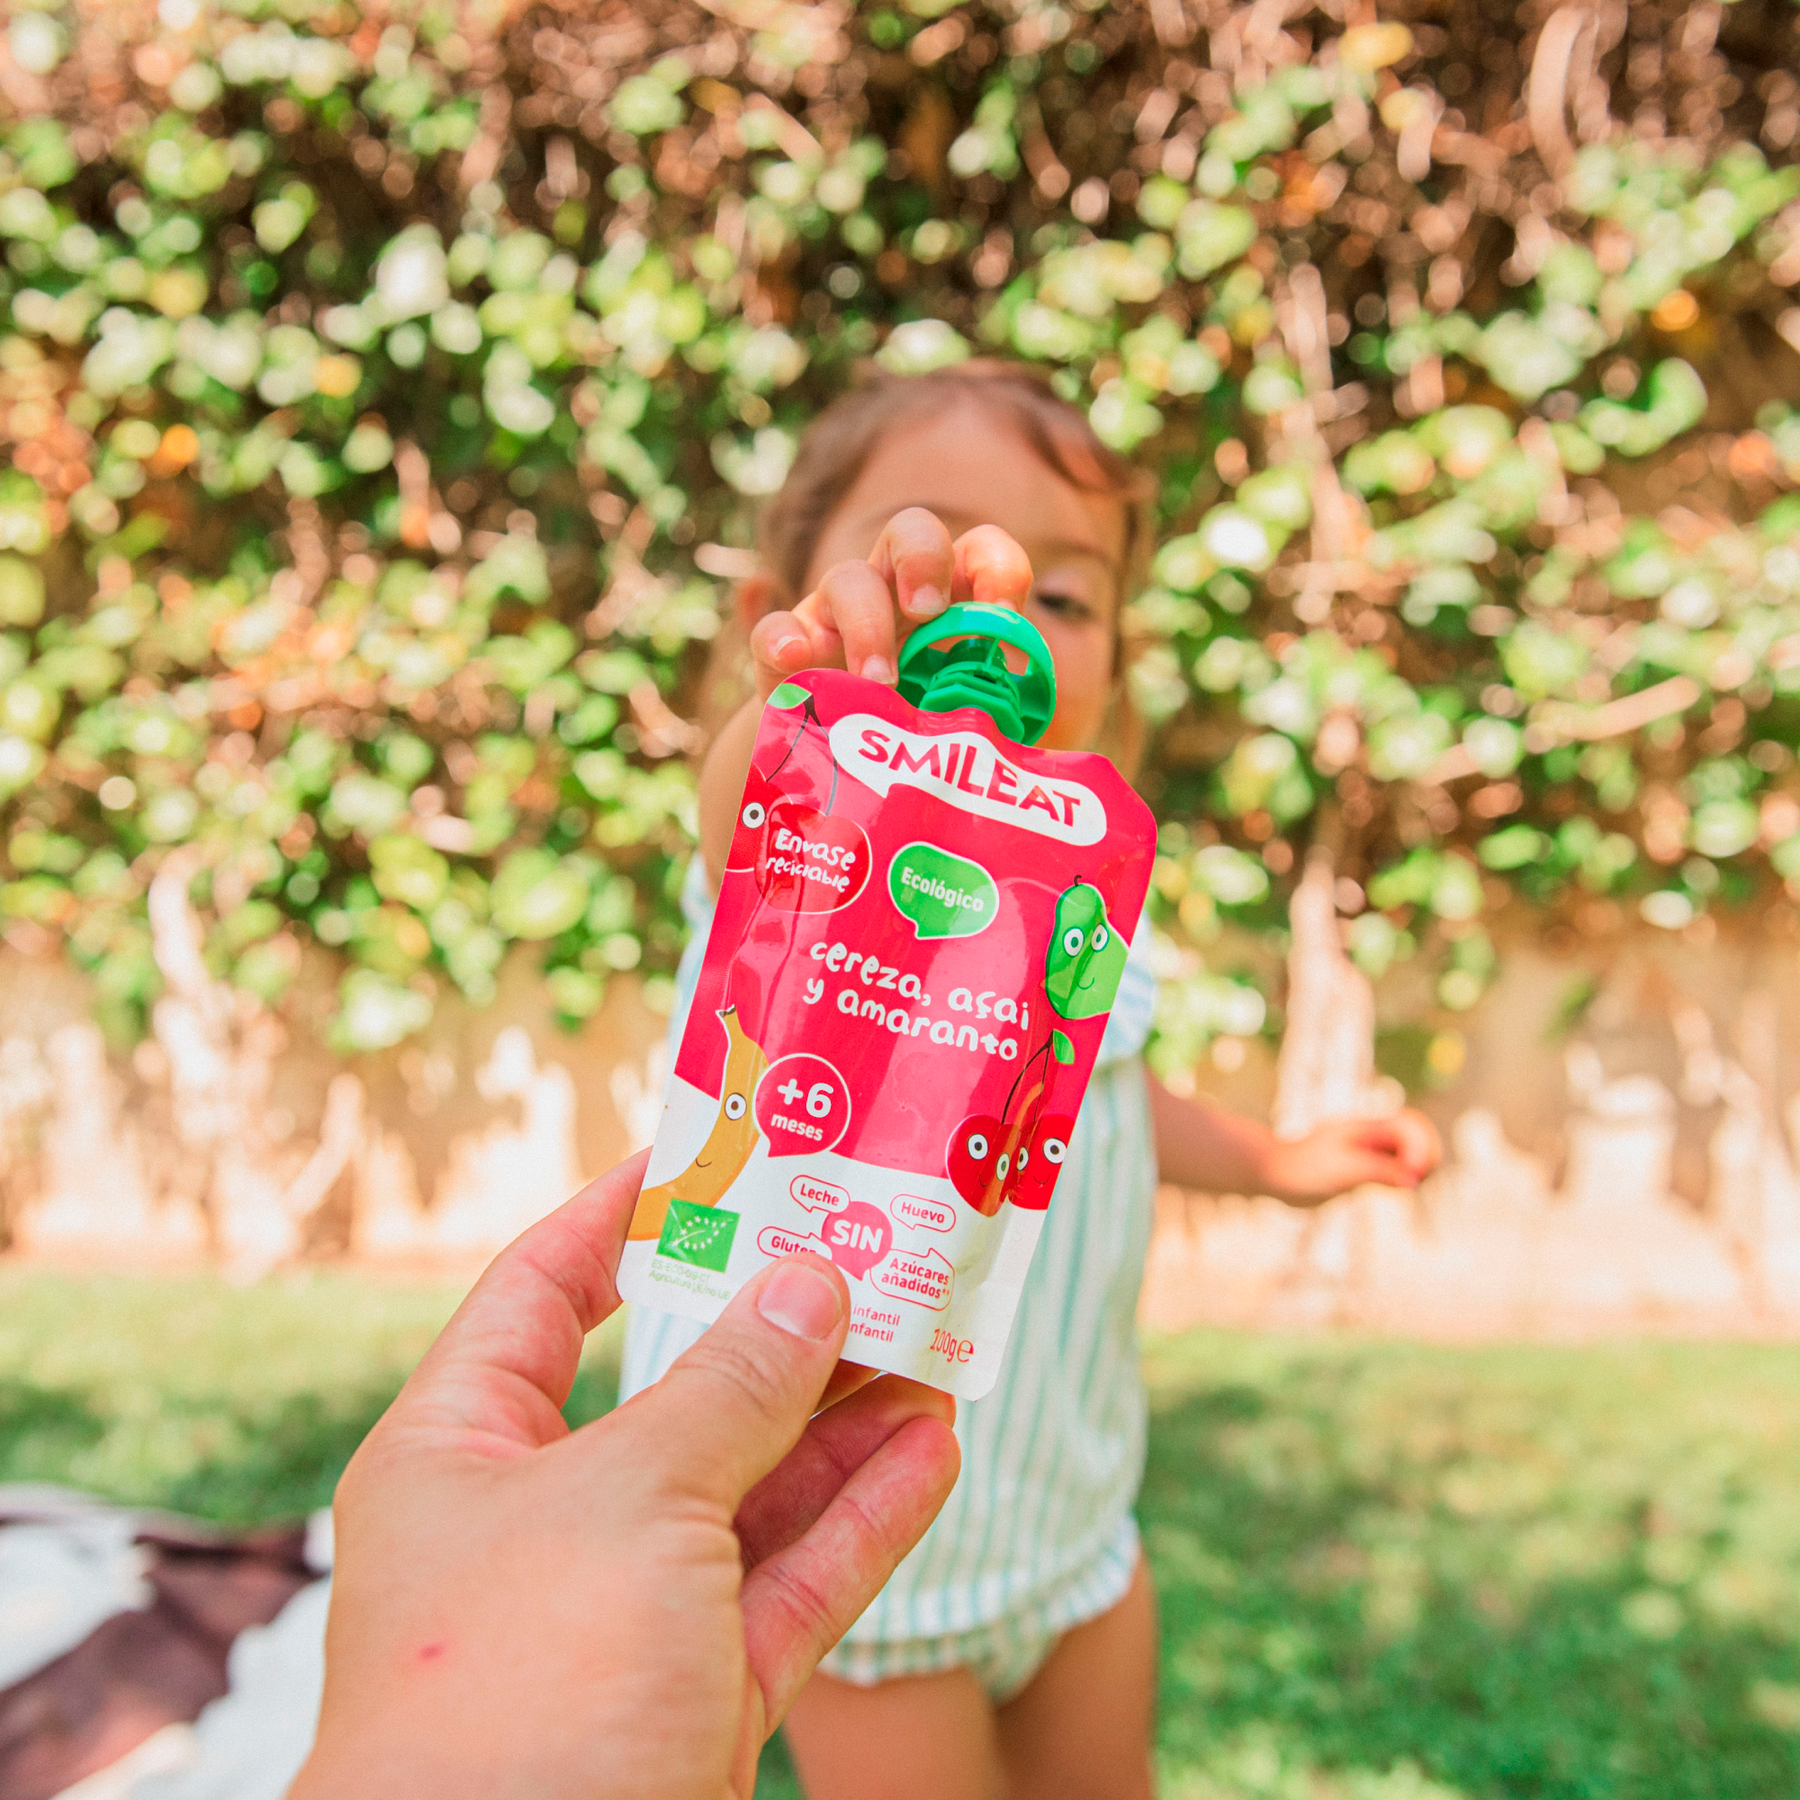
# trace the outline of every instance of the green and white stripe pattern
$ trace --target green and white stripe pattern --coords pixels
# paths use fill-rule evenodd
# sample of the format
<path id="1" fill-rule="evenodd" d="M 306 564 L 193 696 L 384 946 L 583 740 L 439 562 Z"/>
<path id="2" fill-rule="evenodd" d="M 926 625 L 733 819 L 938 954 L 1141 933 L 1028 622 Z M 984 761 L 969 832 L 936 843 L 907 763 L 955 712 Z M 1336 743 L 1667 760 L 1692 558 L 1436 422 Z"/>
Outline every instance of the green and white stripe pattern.
<path id="1" fill-rule="evenodd" d="M 986 1398 L 960 1402 L 956 1429 L 964 1455 L 958 1484 L 937 1521 L 823 1666 L 827 1672 L 862 1684 L 955 1666 L 971 1667 L 998 1699 L 1024 1685 L 1061 1632 L 1114 1606 L 1130 1583 L 1139 1550 L 1132 1510 L 1143 1468 L 1146 1404 L 1136 1356 L 1135 1315 L 1151 1227 L 1156 1173 L 1142 1054 L 1155 988 L 1140 927 L 1034 1257 L 996 1388 Z M 650 1385 L 705 1329 L 696 1321 L 638 1308 L 628 1322 L 621 1397 Z M 711 907 L 697 859 L 682 901 L 695 930 L 678 976 L 677 1038 L 697 979 Z"/>

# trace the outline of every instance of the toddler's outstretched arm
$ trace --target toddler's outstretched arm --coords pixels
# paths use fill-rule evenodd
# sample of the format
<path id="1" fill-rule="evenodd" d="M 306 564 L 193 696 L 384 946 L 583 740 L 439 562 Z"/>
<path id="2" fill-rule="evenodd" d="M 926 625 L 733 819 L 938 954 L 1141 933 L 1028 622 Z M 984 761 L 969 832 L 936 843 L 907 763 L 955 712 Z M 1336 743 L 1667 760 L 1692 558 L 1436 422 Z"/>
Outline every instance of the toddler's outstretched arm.
<path id="1" fill-rule="evenodd" d="M 1267 1194 L 1296 1205 L 1315 1205 L 1364 1182 L 1411 1189 L 1437 1166 L 1442 1154 L 1437 1130 L 1423 1114 L 1407 1108 L 1379 1118 L 1347 1118 L 1328 1121 L 1299 1139 L 1280 1139 L 1264 1125 L 1175 1095 L 1150 1076 L 1151 1111 L 1161 1178 L 1177 1186 L 1215 1193 Z"/>

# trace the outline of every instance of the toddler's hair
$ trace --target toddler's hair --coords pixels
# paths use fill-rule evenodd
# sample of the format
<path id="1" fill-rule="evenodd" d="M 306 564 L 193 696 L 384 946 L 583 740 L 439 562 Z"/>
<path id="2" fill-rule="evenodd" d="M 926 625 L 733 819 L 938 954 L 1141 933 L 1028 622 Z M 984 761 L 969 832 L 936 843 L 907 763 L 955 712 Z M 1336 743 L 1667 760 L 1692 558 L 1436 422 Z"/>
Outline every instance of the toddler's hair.
<path id="1" fill-rule="evenodd" d="M 1130 598 L 1143 578 L 1151 545 L 1150 506 L 1155 487 L 1149 477 L 1097 436 L 1083 411 L 1058 396 L 1041 373 L 1028 365 L 996 359 L 973 359 L 938 370 L 911 376 L 876 374 L 829 405 L 805 432 L 785 483 L 764 509 L 759 524 L 759 548 L 766 567 L 781 585 L 788 605 L 803 596 L 812 560 L 827 522 L 856 481 L 879 442 L 900 421 L 973 403 L 1014 428 L 1032 452 L 1073 486 L 1119 500 L 1126 513 L 1124 562 L 1119 571 L 1121 604 Z"/>
<path id="2" fill-rule="evenodd" d="M 1055 393 L 1042 373 L 1027 365 L 996 359 L 971 359 L 938 371 L 909 376 L 875 373 L 830 404 L 805 431 L 787 479 L 759 516 L 758 545 L 761 560 L 781 591 L 779 604 L 791 606 L 804 596 L 811 564 L 824 528 L 885 434 L 903 420 L 973 402 L 1016 430 L 1026 448 L 1075 487 L 1117 499 L 1125 512 L 1126 532 L 1118 585 L 1121 607 L 1142 587 L 1153 549 L 1153 479 L 1097 437 L 1084 412 Z M 749 691 L 747 642 L 737 621 L 730 618 L 715 640 L 696 709 L 703 742 L 709 741 Z M 1100 747 L 1130 776 L 1141 760 L 1146 732 L 1122 681 L 1117 681 Z M 1115 675 L 1122 674 L 1127 655 L 1122 624 L 1114 638 Z"/>

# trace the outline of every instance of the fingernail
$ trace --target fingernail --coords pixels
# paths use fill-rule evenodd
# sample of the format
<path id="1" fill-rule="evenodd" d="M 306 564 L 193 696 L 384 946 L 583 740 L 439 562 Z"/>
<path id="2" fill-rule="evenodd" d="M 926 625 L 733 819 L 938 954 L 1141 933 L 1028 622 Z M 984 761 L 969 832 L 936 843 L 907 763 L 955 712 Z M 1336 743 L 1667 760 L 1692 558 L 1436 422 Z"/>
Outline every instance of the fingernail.
<path id="1" fill-rule="evenodd" d="M 779 1267 L 758 1294 L 757 1307 L 763 1317 L 787 1333 L 814 1342 L 825 1340 L 834 1330 L 842 1313 L 839 1290 L 826 1274 L 799 1261 Z"/>
<path id="2" fill-rule="evenodd" d="M 929 584 L 914 588 L 911 598 L 911 610 L 917 617 L 932 617 L 942 612 L 946 605 L 946 597 L 942 591 Z"/>
<path id="3" fill-rule="evenodd" d="M 895 679 L 893 667 L 885 657 L 878 655 L 866 658 L 861 668 L 861 674 L 864 678 L 886 684 L 892 684 Z"/>

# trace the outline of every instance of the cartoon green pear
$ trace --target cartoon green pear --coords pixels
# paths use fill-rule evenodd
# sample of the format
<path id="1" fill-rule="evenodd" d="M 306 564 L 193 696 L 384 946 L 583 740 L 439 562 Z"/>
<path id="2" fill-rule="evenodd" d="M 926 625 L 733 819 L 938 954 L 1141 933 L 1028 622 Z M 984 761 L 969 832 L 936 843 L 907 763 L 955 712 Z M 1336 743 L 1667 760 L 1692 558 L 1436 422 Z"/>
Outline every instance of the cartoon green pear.
<path id="1" fill-rule="evenodd" d="M 1127 945 L 1107 918 L 1103 896 L 1089 883 L 1077 882 L 1063 892 L 1056 907 L 1053 931 L 1046 959 L 1045 989 L 1051 1005 L 1060 1016 L 1073 1020 L 1093 1017 L 1110 1011 L 1126 963 Z"/>

